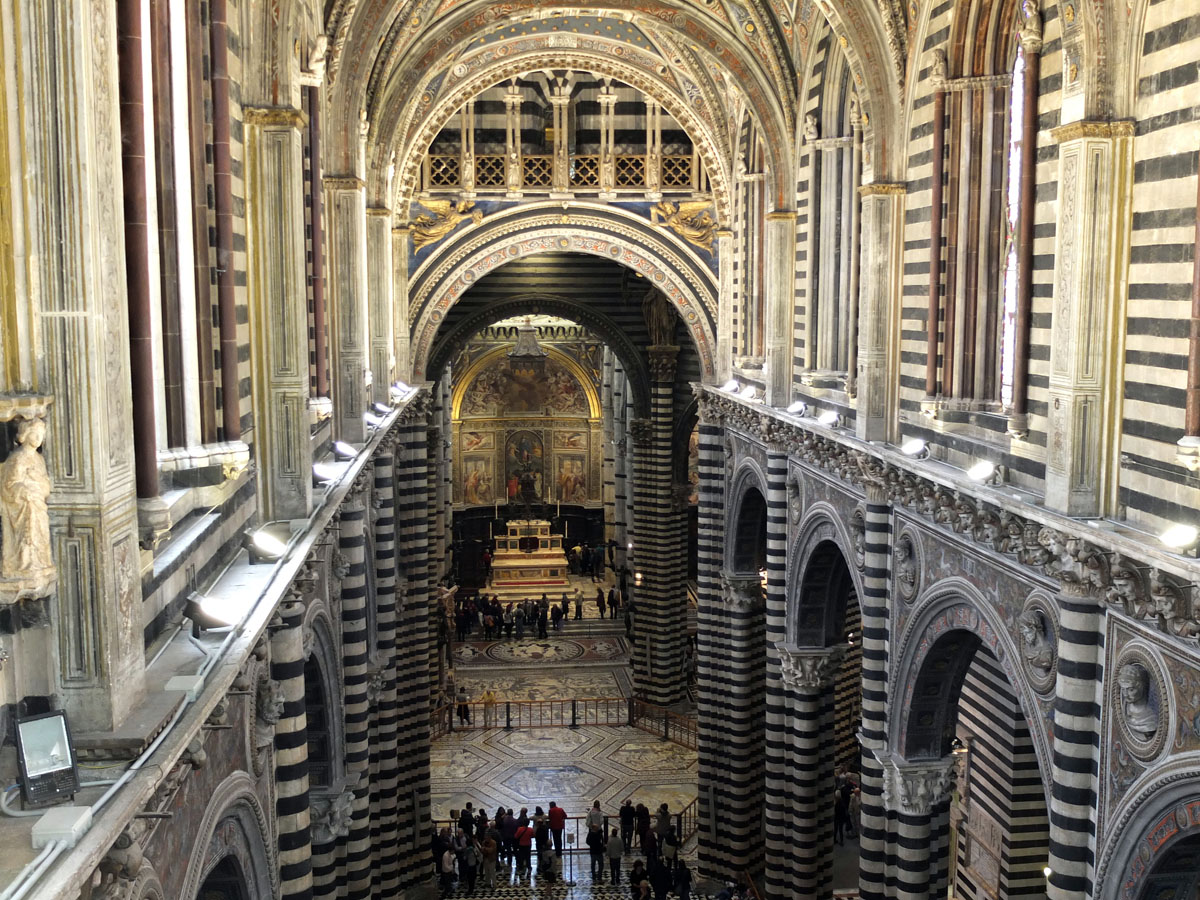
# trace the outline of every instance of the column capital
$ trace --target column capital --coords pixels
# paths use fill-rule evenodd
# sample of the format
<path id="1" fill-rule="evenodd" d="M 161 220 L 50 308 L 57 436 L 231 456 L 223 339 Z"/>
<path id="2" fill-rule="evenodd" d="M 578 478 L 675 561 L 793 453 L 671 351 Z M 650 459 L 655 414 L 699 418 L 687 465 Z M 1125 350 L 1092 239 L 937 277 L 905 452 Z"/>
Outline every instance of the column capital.
<path id="1" fill-rule="evenodd" d="M 741 610 L 752 610 L 761 607 L 764 601 L 762 582 L 758 575 L 743 575 L 724 572 L 721 576 L 721 596 L 723 601 L 728 607 Z"/>
<path id="2" fill-rule="evenodd" d="M 264 127 L 304 129 L 308 126 L 308 116 L 301 110 L 289 107 L 243 107 L 243 124 Z"/>
<path id="3" fill-rule="evenodd" d="M 364 180 L 356 175 L 325 175 L 322 179 L 323 186 L 328 190 L 333 191 L 345 190 L 346 191 L 358 191 L 365 190 L 366 185 Z"/>
<path id="4" fill-rule="evenodd" d="M 885 808 L 910 816 L 928 816 L 934 807 L 950 796 L 950 788 L 954 782 L 955 764 L 953 755 L 939 759 L 908 761 L 894 755 L 883 760 L 883 797 Z"/>
<path id="5" fill-rule="evenodd" d="M 1129 120 L 1119 120 L 1117 121 L 1076 121 L 1051 130 L 1051 137 L 1054 142 L 1059 144 L 1082 139 L 1113 139 L 1134 136 L 1134 123 Z"/>
<path id="6" fill-rule="evenodd" d="M 653 345 L 647 348 L 651 378 L 654 382 L 674 382 L 677 359 L 680 348 L 675 345 Z"/>
<path id="7" fill-rule="evenodd" d="M 654 427 L 653 423 L 650 419 L 642 418 L 629 419 L 628 430 L 634 442 L 635 446 L 649 447 L 654 439 Z"/>
<path id="8" fill-rule="evenodd" d="M 777 642 L 775 646 L 780 655 L 781 677 L 785 686 L 792 689 L 807 692 L 818 692 L 831 685 L 846 654 L 846 644 L 839 644 L 828 647 L 800 647 L 784 642 Z"/>

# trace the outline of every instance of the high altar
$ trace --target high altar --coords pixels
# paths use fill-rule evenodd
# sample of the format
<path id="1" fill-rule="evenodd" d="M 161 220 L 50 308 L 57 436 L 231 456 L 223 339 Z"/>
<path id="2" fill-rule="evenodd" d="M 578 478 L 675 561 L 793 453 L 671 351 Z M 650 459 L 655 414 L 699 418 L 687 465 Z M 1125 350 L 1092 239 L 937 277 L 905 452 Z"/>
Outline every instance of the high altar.
<path id="1" fill-rule="evenodd" d="M 507 523 L 507 532 L 495 538 L 496 548 L 492 564 L 492 590 L 498 593 L 507 592 L 511 593 L 548 592 L 567 589 L 568 584 L 567 567 L 562 545 L 563 535 L 551 533 L 551 522 L 544 520 L 512 520 Z"/>

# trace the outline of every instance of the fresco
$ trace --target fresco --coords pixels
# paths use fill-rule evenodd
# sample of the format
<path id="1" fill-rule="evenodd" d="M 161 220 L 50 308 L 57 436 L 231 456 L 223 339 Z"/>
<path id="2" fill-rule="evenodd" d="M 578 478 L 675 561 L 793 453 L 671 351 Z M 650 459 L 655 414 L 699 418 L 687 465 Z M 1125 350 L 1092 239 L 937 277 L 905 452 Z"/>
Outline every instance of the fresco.
<path id="1" fill-rule="evenodd" d="M 464 502 L 469 505 L 488 505 L 494 503 L 496 499 L 494 489 L 492 469 L 492 459 L 490 454 L 463 456 L 463 477 L 462 494 Z"/>
<path id="2" fill-rule="evenodd" d="M 496 417 L 510 415 L 588 415 L 590 411 L 585 392 L 577 379 L 562 365 L 552 360 L 547 360 L 544 378 L 514 373 L 508 365 L 489 366 L 479 373 L 464 394 L 461 410 L 462 417 Z"/>
<path id="3" fill-rule="evenodd" d="M 530 499 L 538 502 L 545 496 L 544 487 L 544 449 L 541 437 L 533 431 L 517 431 L 509 434 L 505 444 L 505 478 L 506 496 L 509 501 L 517 501 L 524 494 L 531 494 Z"/>
<path id="4" fill-rule="evenodd" d="M 554 434 L 553 445 L 555 449 L 580 450 L 587 450 L 588 436 L 586 432 L 580 431 L 556 431 Z"/>
<path id="5" fill-rule="evenodd" d="M 495 436 L 493 432 L 471 431 L 463 431 L 461 437 L 461 448 L 463 452 L 468 452 L 478 450 L 492 450 L 495 446 L 494 440 Z"/>
<path id="6" fill-rule="evenodd" d="M 584 453 L 556 453 L 555 486 L 555 499 L 562 502 L 581 503 L 587 500 L 586 458 Z"/>

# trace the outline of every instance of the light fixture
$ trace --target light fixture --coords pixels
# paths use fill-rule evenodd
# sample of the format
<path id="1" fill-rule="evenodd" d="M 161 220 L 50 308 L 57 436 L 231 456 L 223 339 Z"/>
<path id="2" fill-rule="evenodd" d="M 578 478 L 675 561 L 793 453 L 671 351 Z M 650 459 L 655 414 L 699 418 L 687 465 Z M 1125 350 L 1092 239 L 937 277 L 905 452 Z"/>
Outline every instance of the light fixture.
<path id="1" fill-rule="evenodd" d="M 787 408 L 788 413 L 803 417 L 807 412 L 807 404 L 803 401 L 798 400 L 791 403 Z"/>
<path id="2" fill-rule="evenodd" d="M 52 803 L 61 797 L 75 794 L 80 788 L 75 752 L 65 711 L 55 711 L 19 719 L 16 728 L 16 739 L 20 770 L 20 780 L 23 799 L 26 804 L 36 806 Z"/>
<path id="3" fill-rule="evenodd" d="M 1200 532 L 1195 527 L 1181 523 L 1177 523 L 1168 527 L 1160 536 L 1161 543 L 1169 548 L 1180 552 L 1185 551 L 1195 546 L 1200 538 Z"/>
<path id="4" fill-rule="evenodd" d="M 251 534 L 247 534 L 246 545 L 249 552 L 251 564 L 276 562 L 287 553 L 287 544 L 276 537 L 264 528 L 261 528 Z"/>
<path id="5" fill-rule="evenodd" d="M 402 381 L 396 381 L 389 387 L 389 395 L 393 402 L 399 402 L 405 399 L 414 389 Z"/>
<path id="6" fill-rule="evenodd" d="M 740 382 L 736 379 L 731 379 L 725 383 L 721 389 L 722 391 L 730 393 L 736 393 L 740 388 Z"/>
<path id="7" fill-rule="evenodd" d="M 766 568 L 760 568 L 758 572 L 760 583 L 764 591 L 766 590 L 768 581 L 768 574 Z"/>
<path id="8" fill-rule="evenodd" d="M 838 413 L 834 410 L 824 410 L 816 417 L 819 424 L 829 427 L 837 427 L 840 417 Z"/>
<path id="9" fill-rule="evenodd" d="M 328 463 L 315 463 L 313 466 L 313 482 L 314 486 L 320 486 L 336 479 L 339 475 L 338 470 Z"/>
<path id="10" fill-rule="evenodd" d="M 996 474 L 996 467 L 994 463 L 986 460 L 980 460 L 968 468 L 966 475 L 972 480 L 978 483 L 984 483 L 989 481 Z"/>
<path id="11" fill-rule="evenodd" d="M 746 385 L 740 390 L 739 395 L 745 399 L 750 400 L 754 400 L 757 395 L 757 391 L 754 385 Z"/>
<path id="12" fill-rule="evenodd" d="M 192 621 L 194 634 L 200 631 L 233 626 L 240 621 L 245 611 L 244 601 L 229 597 L 214 597 L 192 592 L 185 601 L 184 616 Z"/>
<path id="13" fill-rule="evenodd" d="M 363 416 L 369 427 L 375 428 L 382 424 L 383 419 L 375 414 L 367 413 Z"/>
<path id="14" fill-rule="evenodd" d="M 1049 879 L 1052 873 L 1051 868 L 1047 865 L 1042 869 L 1043 874 L 1046 879 Z"/>
<path id="15" fill-rule="evenodd" d="M 910 438 L 903 443 L 900 449 L 904 455 L 918 459 L 924 459 L 928 454 L 928 446 L 926 440 L 919 438 Z"/>
<path id="16" fill-rule="evenodd" d="M 332 443 L 332 449 L 335 459 L 342 461 L 352 460 L 357 456 L 358 452 L 353 446 L 344 441 L 339 440 Z"/>
<path id="17" fill-rule="evenodd" d="M 643 577 L 642 573 L 640 572 L 635 572 L 634 579 L 635 585 L 640 587 L 642 583 Z"/>
<path id="18" fill-rule="evenodd" d="M 631 551 L 633 550 L 634 546 L 633 542 L 628 542 L 627 547 L 628 550 Z"/>

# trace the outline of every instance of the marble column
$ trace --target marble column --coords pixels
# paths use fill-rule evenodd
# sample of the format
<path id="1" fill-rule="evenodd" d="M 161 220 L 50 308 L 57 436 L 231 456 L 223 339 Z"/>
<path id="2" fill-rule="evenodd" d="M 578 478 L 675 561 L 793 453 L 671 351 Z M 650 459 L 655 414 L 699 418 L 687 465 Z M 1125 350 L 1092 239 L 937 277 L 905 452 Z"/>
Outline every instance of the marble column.
<path id="1" fill-rule="evenodd" d="M 9 295 L 15 284 L 0 284 L 0 334 L 6 390 L 53 395 L 43 453 L 50 479 L 50 537 L 58 580 L 48 652 L 27 657 L 27 691 L 52 696 L 69 714 L 74 734 L 114 729 L 143 702 L 144 688 L 142 597 L 133 462 L 133 429 L 122 195 L 116 8 L 111 4 L 23 4 L 20 12 L 28 41 L 17 40 L 11 49 L 22 78 L 14 93 L 26 109 L 39 111 L 34 128 L 9 115 L 0 132 L 21 146 L 21 172 L 13 172 L 11 203 L 24 211 L 24 251 L 12 258 L 29 296 Z M 12 238 L 13 222 L 0 216 L 0 242 Z"/>
<path id="2" fill-rule="evenodd" d="M 369 332 L 369 360 L 372 377 L 370 396 L 372 401 L 387 404 L 390 398 L 389 389 L 395 377 L 395 349 L 393 300 L 394 272 L 391 256 L 393 247 L 391 228 L 392 215 L 390 209 L 373 207 L 366 211 L 367 281 Z"/>
<path id="3" fill-rule="evenodd" d="M 611 542 L 615 540 L 615 482 L 614 449 L 614 410 L 613 399 L 614 357 L 611 349 L 605 345 L 603 349 L 601 395 L 602 417 L 601 443 L 602 447 L 602 484 L 601 495 L 604 519 L 604 539 Z"/>
<path id="4" fill-rule="evenodd" d="M 765 361 L 766 405 L 782 408 L 790 404 L 793 337 L 792 326 L 794 303 L 794 289 L 796 212 L 783 210 L 769 212 L 766 217 L 765 234 L 765 316 L 766 334 Z"/>
<path id="5" fill-rule="evenodd" d="M 279 845 L 280 897 L 284 900 L 302 900 L 312 895 L 312 853 L 310 827 L 309 781 L 304 667 L 306 660 L 303 636 L 304 604 L 293 595 L 280 605 L 272 626 L 270 645 L 272 679 L 278 682 L 284 700 L 282 713 L 275 727 L 275 819 Z"/>
<path id="6" fill-rule="evenodd" d="M 557 78 L 552 89 L 550 100 L 553 117 L 554 139 L 552 151 L 552 197 L 570 196 L 570 161 L 568 141 L 568 116 L 570 101 L 570 89 L 565 78 Z"/>
<path id="7" fill-rule="evenodd" d="M 663 160 L 662 137 L 662 107 L 656 100 L 646 98 L 646 136 L 645 175 L 646 197 L 651 203 L 662 199 L 662 166 Z"/>
<path id="8" fill-rule="evenodd" d="M 329 320 L 333 362 L 331 392 L 334 407 L 333 424 L 335 438 L 354 444 L 366 441 L 366 425 L 363 417 L 368 404 L 368 328 L 365 184 L 359 178 L 326 176 L 323 181 L 325 190 L 328 239 Z"/>
<path id="9" fill-rule="evenodd" d="M 507 89 L 504 97 L 506 124 L 506 198 L 521 198 L 523 186 L 523 165 L 520 116 L 522 96 L 519 88 L 514 84 Z"/>
<path id="10" fill-rule="evenodd" d="M 718 307 L 717 340 L 715 384 L 724 385 L 732 376 L 734 320 L 733 316 L 734 304 L 733 274 L 735 263 L 736 245 L 732 231 L 723 229 L 716 233 L 716 255 L 718 262 Z"/>
<path id="11" fill-rule="evenodd" d="M 769 685 L 766 775 L 767 817 L 767 868 L 764 879 L 767 900 L 790 898 L 828 898 L 832 896 L 832 811 L 829 798 L 833 781 L 832 759 L 834 698 L 831 690 L 845 652 L 845 645 L 811 648 L 776 642 L 772 662 L 778 661 L 778 677 L 772 677 Z"/>
<path id="12" fill-rule="evenodd" d="M 856 391 L 858 400 L 855 429 L 859 439 L 884 442 L 893 438 L 893 412 L 898 403 L 897 386 L 890 376 L 892 359 L 892 332 L 897 328 L 903 282 L 903 233 L 905 198 L 905 185 L 876 183 L 860 187 L 862 230 L 856 364 Z"/>
<path id="13" fill-rule="evenodd" d="M 1133 125 L 1129 122 L 1074 122 L 1051 132 L 1059 147 L 1058 194 L 1061 206 L 1055 230 L 1055 279 L 1051 323 L 1045 493 L 1046 507 L 1070 516 L 1097 516 L 1115 513 L 1115 474 L 1120 413 L 1120 386 L 1113 383 L 1116 365 L 1111 350 L 1111 322 L 1123 295 L 1130 252 L 1129 222 L 1133 171 Z"/>
<path id="14" fill-rule="evenodd" d="M 411 342 L 411 333 L 409 319 L 409 266 L 410 230 L 408 226 L 400 226 L 392 230 L 392 252 L 391 257 L 393 278 L 392 293 L 393 337 L 395 344 L 394 352 L 396 378 L 408 384 L 412 379 Z"/>
<path id="15" fill-rule="evenodd" d="M 615 365 L 613 380 L 613 470 L 614 490 L 613 499 L 614 521 L 614 540 L 618 541 L 614 557 L 618 571 L 630 564 L 628 546 L 630 535 L 628 507 L 629 483 L 628 476 L 628 461 L 632 454 L 628 433 L 627 406 L 627 381 L 623 370 L 618 361 Z"/>
<path id="16" fill-rule="evenodd" d="M 460 112 L 460 158 L 459 183 L 462 193 L 463 199 L 472 199 L 475 195 L 476 180 L 475 167 L 475 102 L 472 98 L 466 102 Z"/>
<path id="17" fill-rule="evenodd" d="M 858 738 L 862 748 L 859 894 L 865 900 L 884 900 L 887 875 L 887 814 L 884 798 L 884 764 L 887 754 L 888 599 L 887 590 L 890 559 L 890 509 L 886 488 L 882 480 L 865 483 L 863 591 L 860 600 L 862 635 L 862 721 Z"/>
<path id="18" fill-rule="evenodd" d="M 948 802 L 953 781 L 954 764 L 952 758 L 910 761 L 891 756 L 885 763 L 883 799 L 885 807 L 893 817 L 896 836 L 896 852 L 893 860 L 894 874 L 894 897 L 898 900 L 930 900 L 940 862 L 932 846 L 933 823 L 943 806 Z"/>
<path id="19" fill-rule="evenodd" d="M 634 510 L 633 514 L 635 567 L 642 575 L 642 584 L 636 590 L 634 673 L 635 692 L 652 703 L 669 706 L 682 699 L 686 691 L 684 672 L 686 633 L 686 536 L 683 507 L 672 480 L 673 387 L 678 346 L 654 346 L 649 348 L 651 375 L 651 417 L 632 421 L 630 430 L 635 443 Z"/>
<path id="20" fill-rule="evenodd" d="M 1100 728 L 1100 713 L 1096 690 L 1102 679 L 1106 615 L 1101 598 L 1088 582 L 1063 580 L 1057 600 L 1059 618 L 1051 767 L 1051 804 L 1053 811 L 1049 823 L 1049 875 L 1047 893 L 1049 900 L 1064 900 L 1093 894 L 1093 869 L 1097 807 L 1097 769 L 1099 762 L 1096 738 Z"/>
<path id="21" fill-rule="evenodd" d="M 600 125 L 599 198 L 603 200 L 615 199 L 616 171 L 614 123 L 615 107 L 617 96 L 610 83 L 610 79 L 604 79 L 605 82 L 597 98 L 600 106 Z"/>
<path id="22" fill-rule="evenodd" d="M 266 520 L 301 519 L 309 515 L 312 495 L 312 451 L 307 407 L 310 393 L 307 322 L 302 141 L 301 131 L 307 124 L 302 112 L 292 109 L 247 108 L 244 112 L 246 143 L 248 288 L 254 369 L 253 394 L 256 427 L 254 444 L 261 516 Z"/>
<path id="23" fill-rule="evenodd" d="M 934 76 L 930 231 L 929 270 L 926 327 L 926 378 L 925 391 L 927 399 L 933 400 L 940 393 L 939 370 L 939 321 L 941 310 L 942 246 L 944 223 L 943 207 L 946 106 L 945 76 L 947 64 L 945 51 L 939 48 L 933 51 L 934 59 L 933 70 L 942 74 Z M 948 320 L 945 328 L 947 344 L 951 339 L 952 323 Z"/>

